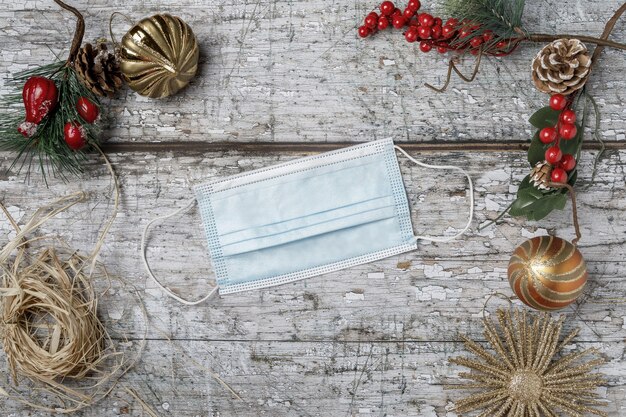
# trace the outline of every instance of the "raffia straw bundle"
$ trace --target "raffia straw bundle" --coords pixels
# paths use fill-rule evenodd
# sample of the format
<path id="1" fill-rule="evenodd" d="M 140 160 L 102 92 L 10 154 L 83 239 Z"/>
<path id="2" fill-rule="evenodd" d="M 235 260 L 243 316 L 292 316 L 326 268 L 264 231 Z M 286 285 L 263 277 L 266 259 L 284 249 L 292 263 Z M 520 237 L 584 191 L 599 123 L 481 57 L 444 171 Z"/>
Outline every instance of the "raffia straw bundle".
<path id="1" fill-rule="evenodd" d="M 75 193 L 37 210 L 24 226 L 19 227 L 4 206 L 0 206 L 16 231 L 16 236 L 8 242 L 0 252 L 0 338 L 15 385 L 7 390 L 0 388 L 0 394 L 12 398 L 35 408 L 51 412 L 71 413 L 93 404 L 110 393 L 118 379 L 137 361 L 145 343 L 145 337 L 133 358 L 117 348 L 118 344 L 111 338 L 98 316 L 98 300 L 93 282 L 103 279 L 111 282 L 104 266 L 96 260 L 105 236 L 116 215 L 119 199 L 119 190 L 112 167 L 105 157 L 115 188 L 114 213 L 102 232 L 94 250 L 89 256 L 82 256 L 57 239 L 57 245 L 44 247 L 34 256 L 29 255 L 27 249 L 40 243 L 45 237 L 27 238 L 39 227 L 53 217 L 85 199 L 85 193 Z M 145 309 L 138 295 L 134 293 L 146 318 Z M 21 390 L 17 389 L 25 380 L 27 387 Z"/>

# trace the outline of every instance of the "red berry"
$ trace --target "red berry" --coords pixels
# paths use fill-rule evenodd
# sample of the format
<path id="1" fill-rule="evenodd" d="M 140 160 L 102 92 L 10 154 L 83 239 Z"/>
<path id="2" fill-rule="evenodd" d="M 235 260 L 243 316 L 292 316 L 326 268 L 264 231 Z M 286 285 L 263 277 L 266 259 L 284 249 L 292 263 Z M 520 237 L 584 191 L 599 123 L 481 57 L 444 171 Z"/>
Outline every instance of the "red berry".
<path id="1" fill-rule="evenodd" d="M 472 49 L 470 52 L 472 55 L 477 56 L 479 52 L 479 49 Z"/>
<path id="2" fill-rule="evenodd" d="M 484 42 L 489 42 L 494 39 L 493 38 L 494 36 L 492 31 L 488 30 L 483 33 L 483 38 Z"/>
<path id="3" fill-rule="evenodd" d="M 405 33 L 405 38 L 407 42 L 411 43 L 415 42 L 418 38 L 418 31 L 416 27 L 412 26 Z"/>
<path id="4" fill-rule="evenodd" d="M 556 145 L 547 149 L 545 153 L 545 157 L 546 161 L 552 165 L 555 165 L 561 160 L 562 156 L 562 152 L 558 145 Z"/>
<path id="5" fill-rule="evenodd" d="M 81 118 L 88 123 L 93 123 L 98 118 L 99 114 L 99 110 L 98 106 L 88 99 L 84 97 L 80 97 L 77 102 L 76 109 Z"/>
<path id="6" fill-rule="evenodd" d="M 435 17 L 433 22 L 433 26 L 443 26 L 443 22 L 441 18 L 437 17 Z"/>
<path id="7" fill-rule="evenodd" d="M 568 140 L 572 139 L 576 136 L 577 132 L 577 128 L 574 124 L 564 123 L 560 125 L 559 130 L 559 134 L 563 139 Z"/>
<path id="8" fill-rule="evenodd" d="M 425 53 L 430 52 L 432 48 L 432 47 L 428 42 L 422 41 L 420 44 L 420 50 Z"/>
<path id="9" fill-rule="evenodd" d="M 379 17 L 377 13 L 373 12 L 372 12 L 365 18 L 364 23 L 364 25 L 371 29 L 373 29 L 377 27 Z"/>
<path id="10" fill-rule="evenodd" d="M 460 38 L 464 38 L 468 37 L 471 33 L 471 31 L 469 28 L 465 27 L 459 31 L 459 36 Z"/>
<path id="11" fill-rule="evenodd" d="M 392 18 L 393 16 L 402 15 L 402 11 L 398 8 L 395 8 L 392 14 Z"/>
<path id="12" fill-rule="evenodd" d="M 389 20 L 388 18 L 384 16 L 380 16 L 378 20 L 378 24 L 377 26 L 379 30 L 384 30 L 388 28 L 389 24 Z"/>
<path id="13" fill-rule="evenodd" d="M 440 25 L 437 25 L 433 26 L 431 35 L 433 39 L 440 39 L 442 35 L 442 28 Z"/>
<path id="14" fill-rule="evenodd" d="M 371 29 L 364 25 L 359 27 L 358 32 L 359 36 L 363 38 L 367 37 L 371 32 Z"/>
<path id="15" fill-rule="evenodd" d="M 541 130 L 539 134 L 539 138 L 542 143 L 547 144 L 554 142 L 555 139 L 556 141 L 557 136 L 557 132 L 555 128 L 553 127 L 546 127 Z"/>
<path id="16" fill-rule="evenodd" d="M 567 99 L 561 94 L 556 94 L 551 96 L 550 101 L 550 106 L 553 110 L 560 111 L 564 109 L 566 107 L 567 103 Z"/>
<path id="17" fill-rule="evenodd" d="M 497 41 L 496 48 L 499 49 L 505 49 L 507 46 L 507 42 L 505 41 L 499 41 L 498 43 Z"/>
<path id="18" fill-rule="evenodd" d="M 477 48 L 481 46 L 483 42 L 483 38 L 481 37 L 475 37 L 471 39 L 470 43 L 473 48 Z"/>
<path id="19" fill-rule="evenodd" d="M 566 183 L 567 181 L 567 174 L 565 170 L 560 168 L 555 168 L 552 170 L 551 177 L 551 181 L 555 183 Z"/>
<path id="20" fill-rule="evenodd" d="M 392 14 L 393 13 L 395 9 L 395 5 L 390 1 L 383 1 L 380 6 L 380 10 L 382 14 L 388 16 Z"/>
<path id="21" fill-rule="evenodd" d="M 430 27 L 424 26 L 419 26 L 418 29 L 418 34 L 421 39 L 428 39 L 431 35 L 432 31 Z"/>
<path id="22" fill-rule="evenodd" d="M 576 166 L 576 161 L 572 154 L 564 154 L 559 164 L 560 168 L 561 168 L 568 172 L 573 170 Z"/>
<path id="23" fill-rule="evenodd" d="M 565 109 L 561 114 L 559 118 L 560 122 L 566 124 L 574 124 L 576 121 L 576 114 L 573 110 L 569 109 Z"/>
<path id="24" fill-rule="evenodd" d="M 411 11 L 416 12 L 420 9 L 421 5 L 420 1 L 418 0 L 409 0 L 408 5 L 407 3 L 407 8 L 413 10 Z"/>
<path id="25" fill-rule="evenodd" d="M 456 31 L 454 27 L 454 26 L 447 24 L 442 28 L 442 35 L 444 39 L 448 39 L 454 36 L 454 35 Z"/>
<path id="26" fill-rule="evenodd" d="M 447 48 L 443 46 L 439 46 L 437 49 L 439 53 L 443 53 L 442 54 L 447 52 Z"/>
<path id="27" fill-rule="evenodd" d="M 403 11 L 403 16 L 408 20 L 410 20 L 415 14 L 415 12 L 407 8 Z"/>
<path id="28" fill-rule="evenodd" d="M 396 29 L 400 29 L 406 25 L 407 21 L 408 20 L 401 15 L 395 15 L 397 16 L 393 16 L 392 23 L 392 24 Z"/>
<path id="29" fill-rule="evenodd" d="M 459 22 L 458 19 L 454 18 L 449 18 L 446 22 L 445 26 L 450 26 L 454 27 L 458 25 Z"/>
<path id="30" fill-rule="evenodd" d="M 424 13 L 419 15 L 418 20 L 421 26 L 430 27 L 434 25 L 434 20 L 433 16 L 427 13 Z"/>
<path id="31" fill-rule="evenodd" d="M 74 121 L 75 122 L 67 122 L 64 127 L 64 139 L 68 147 L 74 150 L 78 150 L 86 145 L 85 132 L 83 127 L 79 123 Z"/>

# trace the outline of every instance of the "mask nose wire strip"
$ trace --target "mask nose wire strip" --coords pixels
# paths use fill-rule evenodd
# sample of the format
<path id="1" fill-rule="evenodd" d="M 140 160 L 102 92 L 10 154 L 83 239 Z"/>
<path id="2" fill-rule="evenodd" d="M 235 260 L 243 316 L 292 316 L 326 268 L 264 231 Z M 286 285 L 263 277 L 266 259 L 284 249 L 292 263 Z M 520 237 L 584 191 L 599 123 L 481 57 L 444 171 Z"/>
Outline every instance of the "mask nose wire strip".
<path id="1" fill-rule="evenodd" d="M 445 165 L 432 165 L 420 162 L 408 154 L 405 150 L 394 144 L 395 149 L 400 152 L 412 162 L 420 166 L 427 168 L 443 170 L 453 170 L 461 172 L 467 177 L 469 185 L 469 202 L 470 206 L 469 211 L 469 217 L 466 225 L 461 231 L 453 236 L 447 237 L 414 236 L 416 240 L 425 240 L 435 242 L 448 242 L 456 239 L 464 234 L 470 227 L 473 219 L 474 209 L 474 196 L 473 183 L 471 178 L 467 171 L 457 166 Z"/>
<path id="2" fill-rule="evenodd" d="M 145 227 L 142 235 L 141 244 L 141 253 L 144 265 L 150 277 L 159 288 L 169 296 L 174 299 L 183 304 L 191 306 L 199 304 L 207 300 L 216 294 L 218 290 L 217 285 L 205 296 L 199 300 L 193 301 L 178 296 L 160 282 L 153 273 L 148 263 L 146 251 L 146 239 L 150 228 L 155 222 L 164 220 L 178 215 L 187 211 L 196 203 L 196 198 L 191 198 L 188 204 L 172 213 L 155 218 L 148 222 Z"/>

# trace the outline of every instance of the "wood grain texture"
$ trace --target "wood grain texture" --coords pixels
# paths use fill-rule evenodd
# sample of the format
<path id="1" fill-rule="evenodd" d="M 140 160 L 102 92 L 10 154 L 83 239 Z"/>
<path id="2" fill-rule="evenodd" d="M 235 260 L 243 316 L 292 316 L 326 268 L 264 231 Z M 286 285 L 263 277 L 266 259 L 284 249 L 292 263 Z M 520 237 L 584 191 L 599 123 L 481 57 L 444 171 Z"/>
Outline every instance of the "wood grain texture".
<path id="1" fill-rule="evenodd" d="M 421 54 L 417 46 L 407 44 L 400 31 L 390 31 L 365 40 L 358 39 L 355 28 L 376 3 L 369 0 L 338 2 L 328 0 L 294 1 L 263 0 L 207 1 L 164 1 L 144 0 L 136 2 L 83 0 L 76 5 L 85 12 L 87 28 L 86 41 L 108 36 L 108 20 L 112 11 L 121 11 L 135 20 L 154 13 L 167 12 L 181 16 L 196 32 L 201 49 L 200 73 L 187 90 L 171 98 L 154 101 L 124 89 L 111 103 L 112 129 L 106 133 L 112 141 L 295 141 L 299 142 L 365 140 L 392 136 L 400 141 L 445 141 L 468 140 L 503 141 L 528 139 L 533 133 L 527 119 L 534 111 L 547 104 L 547 97 L 533 89 L 530 77 L 530 61 L 542 45 L 526 45 L 509 58 L 488 58 L 476 82 L 467 85 L 456 77 L 448 93 L 438 94 L 424 87 L 425 82 L 440 86 L 445 79 L 448 58 L 435 53 Z M 73 28 L 68 15 L 50 2 L 0 0 L 0 68 L 1 80 L 22 69 L 66 54 Z M 527 2 L 526 21 L 529 29 L 537 32 L 601 34 L 604 24 L 621 4 L 621 0 L 572 0 L 566 5 L 554 1 L 536 0 Z M 622 73 L 626 60 L 624 51 L 605 52 L 590 82 L 590 91 L 601 107 L 603 138 L 608 141 L 626 139 L 626 111 L 623 107 L 626 81 Z M 129 26 L 121 17 L 114 21 L 113 30 L 119 40 Z M 441 12 L 440 1 L 425 3 L 424 9 Z M 624 25 L 618 25 L 612 38 L 624 40 Z M 468 73 L 474 65 L 469 59 L 462 66 Z"/>
<path id="2" fill-rule="evenodd" d="M 114 10 L 136 19 L 164 11 L 183 17 L 197 34 L 201 49 L 200 75 L 179 95 L 155 102 L 125 90 L 110 102 L 110 128 L 105 132 L 106 148 L 118 173 L 122 190 L 121 210 L 100 256 L 112 274 L 123 277 L 137 287 L 149 313 L 148 345 L 143 358 L 108 399 L 77 415 L 84 417 L 149 415 L 123 387 L 129 386 L 160 416 L 273 416 L 388 416 L 453 417 L 452 402 L 462 393 L 444 390 L 444 383 L 457 384 L 459 368 L 448 363 L 449 357 L 467 354 L 460 343 L 459 332 L 483 341 L 480 319 L 485 301 L 494 291 L 511 295 L 505 275 L 510 253 L 523 239 L 548 232 L 572 239 L 570 206 L 538 223 L 508 218 L 479 232 L 478 228 L 511 203 L 518 183 L 528 172 L 523 146 L 532 133 L 527 118 L 547 100 L 531 86 L 529 63 L 541 45 L 527 45 L 509 58 L 487 60 L 476 82 L 467 85 L 456 79 L 447 94 L 435 94 L 422 83 L 442 84 L 446 70 L 446 58 L 437 54 L 421 54 L 396 31 L 361 40 L 354 29 L 375 3 L 365 0 L 348 3 L 325 0 L 135 1 L 78 0 L 72 4 L 85 12 L 88 40 L 108 36 L 108 19 Z M 466 167 L 475 180 L 476 218 L 469 233 L 461 240 L 447 244 L 421 244 L 418 251 L 275 288 L 232 295 L 189 309 L 169 300 L 146 276 L 139 256 L 140 231 L 149 219 L 176 210 L 192 197 L 191 187 L 204 181 L 270 165 L 353 142 L 392 137 L 425 162 Z M 607 50 L 589 86 L 602 111 L 602 138 L 610 144 L 592 182 L 591 167 L 598 145 L 587 143 L 577 190 L 583 238 L 579 245 L 590 269 L 590 281 L 581 300 L 565 310 L 567 329 L 582 328 L 571 348 L 597 347 L 608 363 L 601 368 L 610 380 L 601 393 L 611 417 L 626 415 L 626 312 L 626 215 L 626 163 L 625 53 Z M 42 204 L 77 190 L 86 190 L 91 198 L 43 226 L 40 235 L 59 235 L 84 252 L 91 249 L 112 207 L 110 180 L 101 160 L 95 157 L 87 164 L 84 178 L 66 183 L 53 179 L 48 189 L 37 175 L 26 181 L 24 175 L 8 171 L 12 155 L 0 152 L 0 199 L 22 223 Z M 50 1 L 0 0 L 0 95 L 8 91 L 6 80 L 14 73 L 66 53 L 74 23 Z M 200 297 L 214 281 L 197 210 L 156 227 L 149 240 L 149 258 L 158 275 L 180 294 Z M 414 167 L 400 158 L 416 233 L 453 234 L 464 222 L 467 199 L 463 177 Z M 568 32 L 598 35 L 621 0 L 559 2 L 552 0 L 527 0 L 528 27 L 539 32 Z M 100 301 L 101 316 L 116 337 L 129 336 L 135 347 L 145 327 L 136 299 L 124 288 L 113 287 Z M 0 416 L 49 416 L 0 398 Z M 219 374 L 244 400 L 235 399 L 210 373 Z M 10 225 L 0 217 L 0 243 L 12 234 Z M 112 25 L 118 40 L 128 27 L 121 18 Z M 9 383 L 5 359 L 0 355 L 2 383 Z M 624 25 L 618 25 L 612 38 L 624 40 Z M 428 10 L 441 10 L 439 0 L 425 5 Z M 492 311 L 504 302 L 493 300 L 487 310 Z"/>
<path id="3" fill-rule="evenodd" d="M 504 223 L 478 232 L 476 227 L 512 201 L 514 186 L 526 173 L 525 153 L 424 152 L 416 156 L 429 163 L 465 166 L 475 180 L 477 218 L 465 239 L 447 244 L 423 244 L 418 251 L 275 288 L 232 295 L 193 308 L 183 307 L 167 298 L 146 276 L 139 257 L 140 232 L 147 220 L 180 207 L 192 196 L 191 187 L 205 180 L 259 168 L 301 156 L 297 154 L 261 155 L 233 152 L 190 154 L 165 152 L 158 155 L 147 153 L 111 154 L 123 191 L 122 209 L 100 256 L 112 273 L 126 278 L 139 288 L 150 315 L 149 346 L 139 366 L 124 380 L 161 415 L 188 416 L 225 416 L 258 415 L 285 416 L 367 415 L 452 416 L 451 401 L 462 394 L 443 390 L 442 383 L 455 383 L 459 368 L 447 364 L 449 356 L 462 354 L 459 332 L 482 341 L 481 310 L 490 293 L 511 294 L 505 275 L 508 258 L 514 247 L 528 237 L 550 231 L 566 238 L 573 236 L 569 207 L 536 224 L 506 217 Z M 563 311 L 568 317 L 565 328 L 582 327 L 573 347 L 597 346 L 609 363 L 602 368 L 611 378 L 604 396 L 612 417 L 622 414 L 624 405 L 625 284 L 623 280 L 626 225 L 625 210 L 624 151 L 612 151 L 599 163 L 597 180 L 590 182 L 593 152 L 585 153 L 578 198 L 584 237 L 580 245 L 592 275 L 581 301 Z M 111 207 L 110 181 L 101 162 L 95 158 L 88 167 L 85 181 L 66 184 L 57 181 L 47 188 L 35 177 L 26 186 L 21 176 L 11 174 L 3 178 L 0 198 L 23 221 L 39 204 L 76 190 L 86 190 L 92 198 L 47 224 L 41 234 L 60 234 L 78 248 L 89 250 Z M 162 224 L 150 235 L 148 256 L 155 270 L 173 289 L 189 296 L 201 296 L 213 281 L 198 213 L 193 209 L 189 214 Z M 463 223 L 467 200 L 463 178 L 453 174 L 427 171 L 400 159 L 417 233 L 451 233 Z M 134 299 L 126 291 L 118 290 L 101 298 L 102 317 L 116 319 L 112 329 L 138 340 L 144 327 Z M 81 416 L 117 415 L 128 407 L 130 415 L 143 415 L 137 404 L 120 387 L 113 396 Z M 212 368 L 246 400 L 244 404 L 236 400 L 202 368 Z M 19 417 L 30 412 L 10 401 L 5 407 Z M 202 365 L 192 364 L 181 349 Z M 10 229 L 6 222 L 0 222 L 4 234 Z M 490 311 L 502 302 L 490 302 Z M 1 166 L 9 164 L 7 154 Z"/>

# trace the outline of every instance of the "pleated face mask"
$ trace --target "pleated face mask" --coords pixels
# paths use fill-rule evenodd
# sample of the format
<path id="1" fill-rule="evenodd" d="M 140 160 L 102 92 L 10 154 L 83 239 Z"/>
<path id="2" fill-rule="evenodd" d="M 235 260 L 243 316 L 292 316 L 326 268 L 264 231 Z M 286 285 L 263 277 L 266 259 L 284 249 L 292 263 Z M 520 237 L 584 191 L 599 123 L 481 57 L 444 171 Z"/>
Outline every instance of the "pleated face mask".
<path id="1" fill-rule="evenodd" d="M 201 184 L 195 188 L 196 198 L 187 206 L 169 215 L 155 219 L 146 225 L 142 241 L 142 253 L 148 273 L 162 290 L 179 301 L 190 305 L 200 303 L 216 293 L 226 294 L 278 285 L 366 263 L 417 249 L 417 241 L 421 239 L 439 242 L 455 239 L 469 228 L 473 213 L 473 190 L 471 178 L 463 169 L 452 166 L 433 166 L 418 162 L 387 138 L 289 162 Z M 190 208 L 197 200 L 218 285 L 208 294 L 195 302 L 182 298 L 161 284 L 153 275 L 146 258 L 145 242 L 148 229 L 155 221 L 174 216 Z M 457 170 L 466 175 L 469 183 L 469 219 L 464 229 L 455 236 L 440 238 L 414 235 L 408 202 L 396 155 L 396 149 L 416 164 L 429 168 Z"/>

